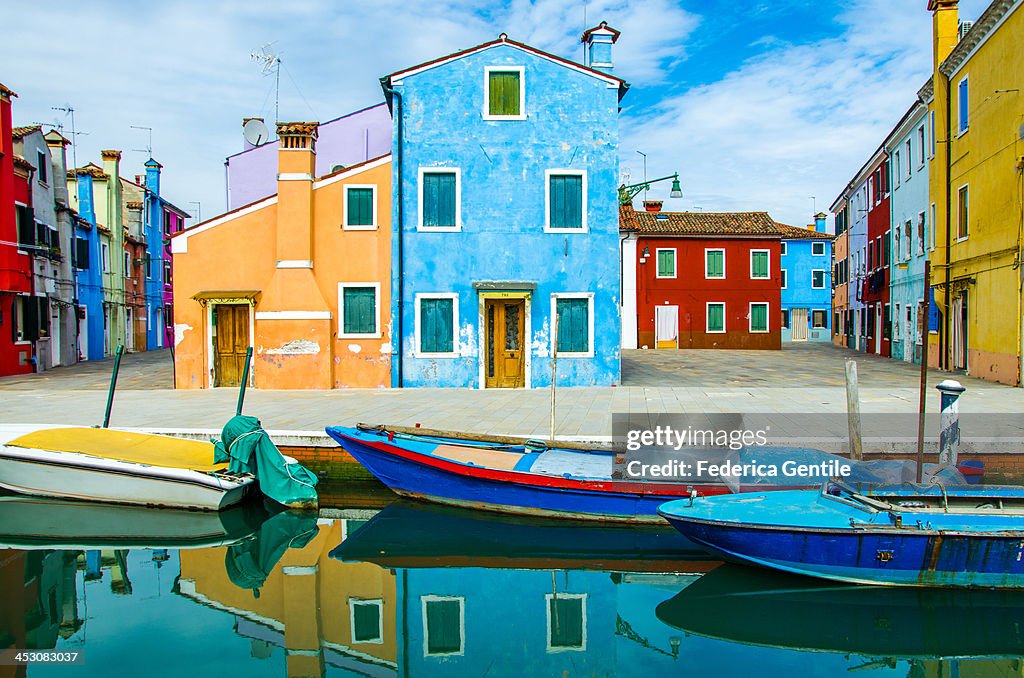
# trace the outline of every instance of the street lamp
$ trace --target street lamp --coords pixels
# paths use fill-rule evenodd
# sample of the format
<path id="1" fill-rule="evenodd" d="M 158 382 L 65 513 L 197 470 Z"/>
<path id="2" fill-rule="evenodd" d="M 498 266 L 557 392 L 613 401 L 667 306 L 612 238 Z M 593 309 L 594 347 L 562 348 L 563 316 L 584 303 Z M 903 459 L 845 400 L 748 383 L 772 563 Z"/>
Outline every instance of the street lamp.
<path id="1" fill-rule="evenodd" d="M 622 184 L 618 189 L 620 205 L 626 205 L 631 204 L 633 199 L 637 195 L 642 191 L 649 190 L 651 184 L 671 179 L 672 183 L 670 189 L 669 198 L 682 198 L 682 193 L 681 186 L 677 172 L 675 174 L 635 184 L 628 185 Z"/>

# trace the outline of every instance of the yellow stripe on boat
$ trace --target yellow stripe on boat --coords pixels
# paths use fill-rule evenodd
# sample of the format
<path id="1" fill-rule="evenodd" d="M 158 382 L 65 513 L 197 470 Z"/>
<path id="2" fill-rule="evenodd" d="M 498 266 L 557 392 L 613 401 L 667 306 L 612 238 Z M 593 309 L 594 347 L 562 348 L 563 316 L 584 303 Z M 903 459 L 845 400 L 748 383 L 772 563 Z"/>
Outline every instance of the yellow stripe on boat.
<path id="1" fill-rule="evenodd" d="M 35 431 L 8 442 L 8 446 L 58 452 L 77 453 L 109 459 L 162 467 L 189 469 L 194 471 L 209 472 L 226 468 L 228 464 L 214 464 L 214 444 L 207 442 L 182 439 L 164 436 L 97 428 L 54 428 Z"/>

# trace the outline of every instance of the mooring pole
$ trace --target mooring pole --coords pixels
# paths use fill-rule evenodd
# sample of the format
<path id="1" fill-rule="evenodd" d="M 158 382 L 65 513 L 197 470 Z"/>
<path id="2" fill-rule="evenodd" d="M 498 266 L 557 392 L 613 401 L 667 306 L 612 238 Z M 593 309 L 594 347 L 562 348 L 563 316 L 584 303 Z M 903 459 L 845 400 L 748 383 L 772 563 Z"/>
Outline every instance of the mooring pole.
<path id="1" fill-rule="evenodd" d="M 236 416 L 240 416 L 242 412 L 244 400 L 249 374 L 251 358 L 253 351 L 252 345 L 247 348 L 241 383 L 240 386 L 236 410 Z"/>
<path id="2" fill-rule="evenodd" d="M 922 304 L 922 316 L 919 329 L 921 336 L 922 347 L 920 361 L 919 410 L 917 448 L 917 457 L 916 482 L 921 484 L 923 476 L 925 416 L 928 360 L 929 339 L 930 289 L 930 262 L 926 260 L 924 264 L 924 294 Z"/>
<path id="3" fill-rule="evenodd" d="M 549 439 L 553 442 L 555 438 L 556 400 L 557 364 L 557 345 L 558 341 L 557 330 L 557 310 L 552 319 L 552 369 L 550 399 L 550 434 Z"/>
<path id="4" fill-rule="evenodd" d="M 108 392 L 108 396 L 106 406 L 102 427 L 107 428 L 109 424 L 113 401 L 119 369 L 120 362 L 124 351 L 124 346 L 119 344 L 115 353 L 115 360 Z"/>
<path id="5" fill-rule="evenodd" d="M 852 360 L 846 360 L 845 366 L 849 437 L 850 449 L 850 459 L 854 461 L 861 461 L 863 457 L 860 408 L 859 403 L 859 388 L 856 362 Z"/>
<path id="6" fill-rule="evenodd" d="M 939 450 L 939 465 L 946 465 L 955 466 L 957 462 L 960 439 L 958 404 L 959 397 L 967 389 L 955 380 L 944 380 L 935 387 L 942 393 L 940 398 L 941 408 Z"/>

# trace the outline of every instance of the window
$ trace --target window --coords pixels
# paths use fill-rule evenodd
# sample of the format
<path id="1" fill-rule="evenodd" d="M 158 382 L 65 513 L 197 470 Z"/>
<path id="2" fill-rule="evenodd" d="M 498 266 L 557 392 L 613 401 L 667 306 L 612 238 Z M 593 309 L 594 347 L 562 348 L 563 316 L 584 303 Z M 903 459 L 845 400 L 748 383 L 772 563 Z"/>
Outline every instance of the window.
<path id="1" fill-rule="evenodd" d="M 958 133 L 963 134 L 968 130 L 969 124 L 969 95 L 968 78 L 964 77 L 958 84 L 958 94 L 957 98 L 958 104 Z"/>
<path id="2" fill-rule="evenodd" d="M 902 231 L 898 226 L 894 231 L 895 250 L 897 254 L 897 258 L 901 260 L 903 256 Z"/>
<path id="3" fill-rule="evenodd" d="M 929 128 L 930 132 L 929 137 L 929 157 L 935 157 L 936 140 L 935 111 L 933 110 L 929 112 Z"/>
<path id="4" fill-rule="evenodd" d="M 586 211 L 587 176 L 585 171 L 556 169 L 546 171 L 546 213 L 545 232 L 585 232 L 587 228 Z"/>
<path id="5" fill-rule="evenodd" d="M 823 242 L 812 242 L 812 256 L 824 256 L 826 252 L 825 243 Z"/>
<path id="6" fill-rule="evenodd" d="M 676 278 L 676 249 L 662 249 L 660 248 L 656 250 L 657 258 L 657 267 L 656 278 Z"/>
<path id="7" fill-rule="evenodd" d="M 918 154 L 918 162 L 919 166 L 923 166 L 926 160 L 925 145 L 925 128 L 923 124 L 917 128 Z"/>
<path id="8" fill-rule="evenodd" d="M 930 250 L 934 251 L 935 247 L 935 230 L 936 208 L 935 202 L 930 205 L 930 218 L 929 222 L 931 226 L 928 230 L 928 241 Z"/>
<path id="9" fill-rule="evenodd" d="M 925 251 L 925 246 L 926 238 L 925 234 L 927 226 L 926 225 L 926 213 L 923 211 L 918 214 L 917 246 L 917 255 L 923 255 Z"/>
<path id="10" fill-rule="evenodd" d="M 868 242 L 867 247 L 867 270 L 873 269 L 874 265 L 874 246 L 873 242 Z"/>
<path id="11" fill-rule="evenodd" d="M 145 260 L 145 273 L 147 279 L 152 279 L 152 258 L 146 255 Z"/>
<path id="12" fill-rule="evenodd" d="M 781 327 L 784 329 L 790 329 L 790 311 L 787 309 L 781 309 Z"/>
<path id="13" fill-rule="evenodd" d="M 755 302 L 750 304 L 749 311 L 749 331 L 752 333 L 765 333 L 769 331 L 768 315 L 769 303 Z"/>
<path id="14" fill-rule="evenodd" d="M 347 185 L 343 194 L 343 221 L 342 228 L 350 230 L 373 230 L 377 228 L 376 219 L 377 206 L 376 201 L 376 187 L 371 185 Z"/>
<path id="15" fill-rule="evenodd" d="M 586 594 L 547 593 L 545 597 L 547 606 L 547 651 L 582 650 L 586 649 Z"/>
<path id="16" fill-rule="evenodd" d="M 124 268 L 123 273 L 124 277 L 130 277 L 131 273 L 131 256 L 128 250 L 123 251 L 124 264 Z"/>
<path id="17" fill-rule="evenodd" d="M 911 140 L 907 139 L 905 143 L 906 161 L 906 178 L 909 179 L 912 177 L 912 147 Z"/>
<path id="18" fill-rule="evenodd" d="M 706 333 L 725 333 L 725 304 L 722 302 L 708 302 L 706 305 Z"/>
<path id="19" fill-rule="evenodd" d="M 172 261 L 164 261 L 164 284 L 168 285 L 172 284 L 173 280 L 172 269 Z"/>
<path id="20" fill-rule="evenodd" d="M 420 192 L 419 209 L 419 229 L 426 231 L 459 231 L 461 227 L 461 191 L 460 170 L 456 168 L 420 168 L 419 173 Z"/>
<path id="21" fill-rule="evenodd" d="M 787 270 L 782 268 L 780 272 L 781 276 L 781 288 L 786 290 L 787 286 Z"/>
<path id="22" fill-rule="evenodd" d="M 725 279 L 725 274 L 724 262 L 725 258 L 725 249 L 705 249 L 705 279 Z"/>
<path id="23" fill-rule="evenodd" d="M 48 184 L 48 164 L 49 164 L 47 156 L 43 151 L 37 151 L 37 165 L 38 181 L 43 184 Z"/>
<path id="24" fill-rule="evenodd" d="M 787 254 L 787 242 L 784 241 L 780 243 L 780 255 L 782 256 L 786 256 Z"/>
<path id="25" fill-rule="evenodd" d="M 880 248 L 881 246 L 884 256 L 881 265 L 884 266 L 889 266 L 890 262 L 891 252 L 891 242 L 888 230 L 884 236 L 884 240 L 881 236 L 875 240 Z"/>
<path id="26" fill-rule="evenodd" d="M 962 240 L 967 238 L 969 234 L 969 204 L 968 206 L 969 195 L 968 186 L 965 185 L 959 188 L 958 195 L 958 218 L 957 222 L 958 228 L 958 239 Z"/>
<path id="27" fill-rule="evenodd" d="M 900 183 L 901 170 L 900 157 L 900 151 L 894 151 L 892 162 L 893 167 L 894 183 L 895 186 L 898 187 Z"/>
<path id="28" fill-rule="evenodd" d="M 458 295 L 453 293 L 446 294 L 417 294 L 415 308 L 415 326 L 417 338 L 416 343 L 420 355 L 431 357 L 457 357 L 456 344 L 458 321 Z"/>
<path id="29" fill-rule="evenodd" d="M 383 617 L 382 613 L 383 601 L 379 599 L 371 600 L 364 600 L 349 598 L 351 636 L 353 644 L 365 643 L 370 644 L 378 644 L 383 643 Z"/>
<path id="30" fill-rule="evenodd" d="M 339 283 L 339 310 L 340 324 L 338 338 L 364 338 L 380 336 L 378 316 L 380 289 L 380 283 Z"/>
<path id="31" fill-rule="evenodd" d="M 524 107 L 525 91 L 524 71 L 523 67 L 485 67 L 484 119 L 510 119 L 517 120 L 525 119 Z"/>
<path id="32" fill-rule="evenodd" d="M 827 328 L 828 314 L 826 310 L 812 310 L 811 320 L 813 329 L 818 329 Z"/>
<path id="33" fill-rule="evenodd" d="M 36 230 L 33 209 L 23 204 L 16 203 L 16 215 L 18 234 L 18 242 L 19 246 L 34 246 L 36 243 Z"/>
<path id="34" fill-rule="evenodd" d="M 88 269 L 90 264 L 90 260 L 88 242 L 87 238 L 75 237 L 74 262 L 75 269 L 84 270 Z"/>
<path id="35" fill-rule="evenodd" d="M 769 250 L 751 250 L 751 260 L 750 279 L 770 279 Z"/>
<path id="36" fill-rule="evenodd" d="M 424 656 L 463 655 L 465 638 L 464 597 L 445 597 L 428 595 L 421 597 L 424 634 Z"/>
<path id="37" fill-rule="evenodd" d="M 559 357 L 592 357 L 594 332 L 593 317 L 593 293 L 560 293 L 552 295 L 552 311 L 557 323 L 557 350 Z"/>
<path id="38" fill-rule="evenodd" d="M 825 275 L 826 271 L 821 269 L 812 270 L 812 289 L 825 289 Z"/>

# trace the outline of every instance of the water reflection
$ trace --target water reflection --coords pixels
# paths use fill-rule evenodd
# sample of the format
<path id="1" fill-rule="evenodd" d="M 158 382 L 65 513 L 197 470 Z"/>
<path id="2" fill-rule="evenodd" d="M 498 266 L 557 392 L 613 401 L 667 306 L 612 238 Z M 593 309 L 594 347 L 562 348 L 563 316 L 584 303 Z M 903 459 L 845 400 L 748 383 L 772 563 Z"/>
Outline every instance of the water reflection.
<path id="1" fill-rule="evenodd" d="M 37 526 L 28 545 L 25 530 L 0 522 L 0 542 L 17 548 L 0 549 L 0 647 L 79 649 L 87 658 L 82 666 L 0 667 L 0 677 L 61 675 L 314 676 L 482 676 L 573 675 L 832 676 L 850 673 L 892 676 L 1021 676 L 1024 648 L 1021 601 L 1007 594 L 924 592 L 820 586 L 743 568 L 718 567 L 670 530 L 618 528 L 503 517 L 401 503 L 380 510 L 376 496 L 361 507 L 359 496 L 349 496 L 349 507 L 315 516 L 285 513 L 244 516 L 245 530 L 222 534 L 216 546 L 194 546 L 218 531 L 205 526 L 202 537 L 180 527 L 162 532 L 162 542 L 129 550 L 105 530 L 125 524 L 120 513 L 93 516 L 93 530 L 71 535 L 66 526 L 48 538 Z M 140 546 L 148 535 L 129 535 Z"/>

